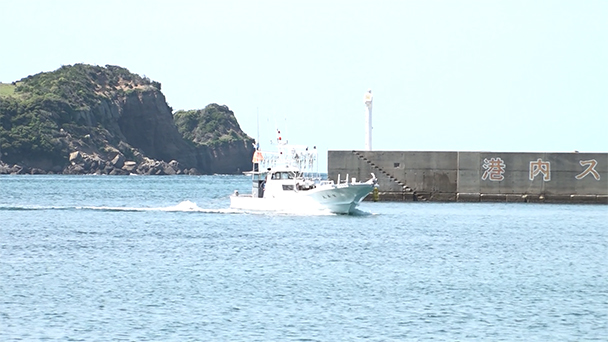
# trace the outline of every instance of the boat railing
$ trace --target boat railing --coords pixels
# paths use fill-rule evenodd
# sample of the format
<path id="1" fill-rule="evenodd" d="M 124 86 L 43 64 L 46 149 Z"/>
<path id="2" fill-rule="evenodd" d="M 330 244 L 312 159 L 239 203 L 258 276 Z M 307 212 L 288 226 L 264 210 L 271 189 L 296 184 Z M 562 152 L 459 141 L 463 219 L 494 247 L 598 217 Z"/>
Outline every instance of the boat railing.
<path id="1" fill-rule="evenodd" d="M 324 185 L 334 185 L 334 181 L 332 180 L 324 180 L 320 181 L 319 185 L 323 186 Z"/>
<path id="2" fill-rule="evenodd" d="M 278 152 L 262 152 L 263 159 L 259 162 L 260 168 L 265 169 L 280 166 L 287 166 L 299 169 L 302 173 L 313 173 L 318 157 L 317 148 L 310 150 L 306 146 L 292 145 L 279 145 Z"/>

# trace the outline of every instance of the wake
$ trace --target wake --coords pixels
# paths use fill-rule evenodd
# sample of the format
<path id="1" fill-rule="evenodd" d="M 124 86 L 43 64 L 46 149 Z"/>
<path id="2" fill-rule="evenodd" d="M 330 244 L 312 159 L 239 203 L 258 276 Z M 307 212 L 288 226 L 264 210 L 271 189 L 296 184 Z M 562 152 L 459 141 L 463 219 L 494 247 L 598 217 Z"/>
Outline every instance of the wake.
<path id="1" fill-rule="evenodd" d="M 173 206 L 159 207 L 128 207 L 106 206 L 0 206 L 0 210 L 15 211 L 65 210 L 105 211 L 108 212 L 188 212 L 211 213 L 218 213 L 225 214 L 240 213 L 236 210 L 230 209 L 201 208 L 195 203 L 187 200 Z"/>
<path id="2" fill-rule="evenodd" d="M 86 211 L 119 212 L 174 212 L 197 213 L 220 214 L 239 214 L 262 215 L 311 216 L 368 216 L 374 214 L 357 209 L 349 215 L 344 215 L 336 214 L 326 210 L 294 208 L 293 210 L 280 210 L 276 211 L 268 210 L 248 210 L 225 208 L 202 208 L 192 201 L 186 200 L 175 205 L 159 207 L 138 207 L 116 206 L 37 206 L 33 205 L 29 206 L 22 206 L 0 205 L 0 211 L 50 211 L 54 210 L 61 211 L 79 210 Z"/>

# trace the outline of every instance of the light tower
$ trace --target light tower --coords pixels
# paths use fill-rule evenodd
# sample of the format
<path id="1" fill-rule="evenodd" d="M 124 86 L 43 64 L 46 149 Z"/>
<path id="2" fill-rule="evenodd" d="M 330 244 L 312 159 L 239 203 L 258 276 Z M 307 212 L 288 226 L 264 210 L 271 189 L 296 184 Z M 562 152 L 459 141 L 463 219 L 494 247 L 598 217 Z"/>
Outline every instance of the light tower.
<path id="1" fill-rule="evenodd" d="M 373 96 L 370 88 L 364 95 L 364 101 L 366 109 L 365 110 L 365 125 L 366 129 L 365 138 L 365 150 L 372 151 L 372 108 Z"/>

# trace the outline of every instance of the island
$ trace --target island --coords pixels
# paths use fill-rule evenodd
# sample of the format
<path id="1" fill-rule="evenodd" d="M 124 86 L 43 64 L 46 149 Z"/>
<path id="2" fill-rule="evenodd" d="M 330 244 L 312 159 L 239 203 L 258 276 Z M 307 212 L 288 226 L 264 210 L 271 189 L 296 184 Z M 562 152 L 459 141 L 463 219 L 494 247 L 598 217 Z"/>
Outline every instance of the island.
<path id="1" fill-rule="evenodd" d="M 52 72 L 42 72 L 11 83 L 0 83 L 0 174 L 100 174 L 115 175 L 236 174 L 251 168 L 251 157 L 254 151 L 252 138 L 242 131 L 233 112 L 226 105 L 210 104 L 201 109 L 172 111 L 162 92 L 160 83 L 130 72 L 126 68 L 111 65 L 101 66 L 76 64 L 62 67 Z"/>

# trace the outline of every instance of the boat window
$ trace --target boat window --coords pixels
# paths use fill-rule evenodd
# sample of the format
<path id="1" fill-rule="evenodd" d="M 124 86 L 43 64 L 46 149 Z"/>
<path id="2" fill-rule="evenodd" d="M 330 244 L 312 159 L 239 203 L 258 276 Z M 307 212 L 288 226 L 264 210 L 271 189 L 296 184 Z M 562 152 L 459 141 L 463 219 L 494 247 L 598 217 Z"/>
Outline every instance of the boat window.
<path id="1" fill-rule="evenodd" d="M 287 185 L 283 184 L 282 187 L 284 191 L 293 191 L 294 189 L 294 185 L 290 184 L 291 185 Z"/>
<path id="2" fill-rule="evenodd" d="M 272 174 L 271 178 L 275 180 L 283 180 L 294 179 L 294 174 L 291 172 L 277 172 Z"/>

